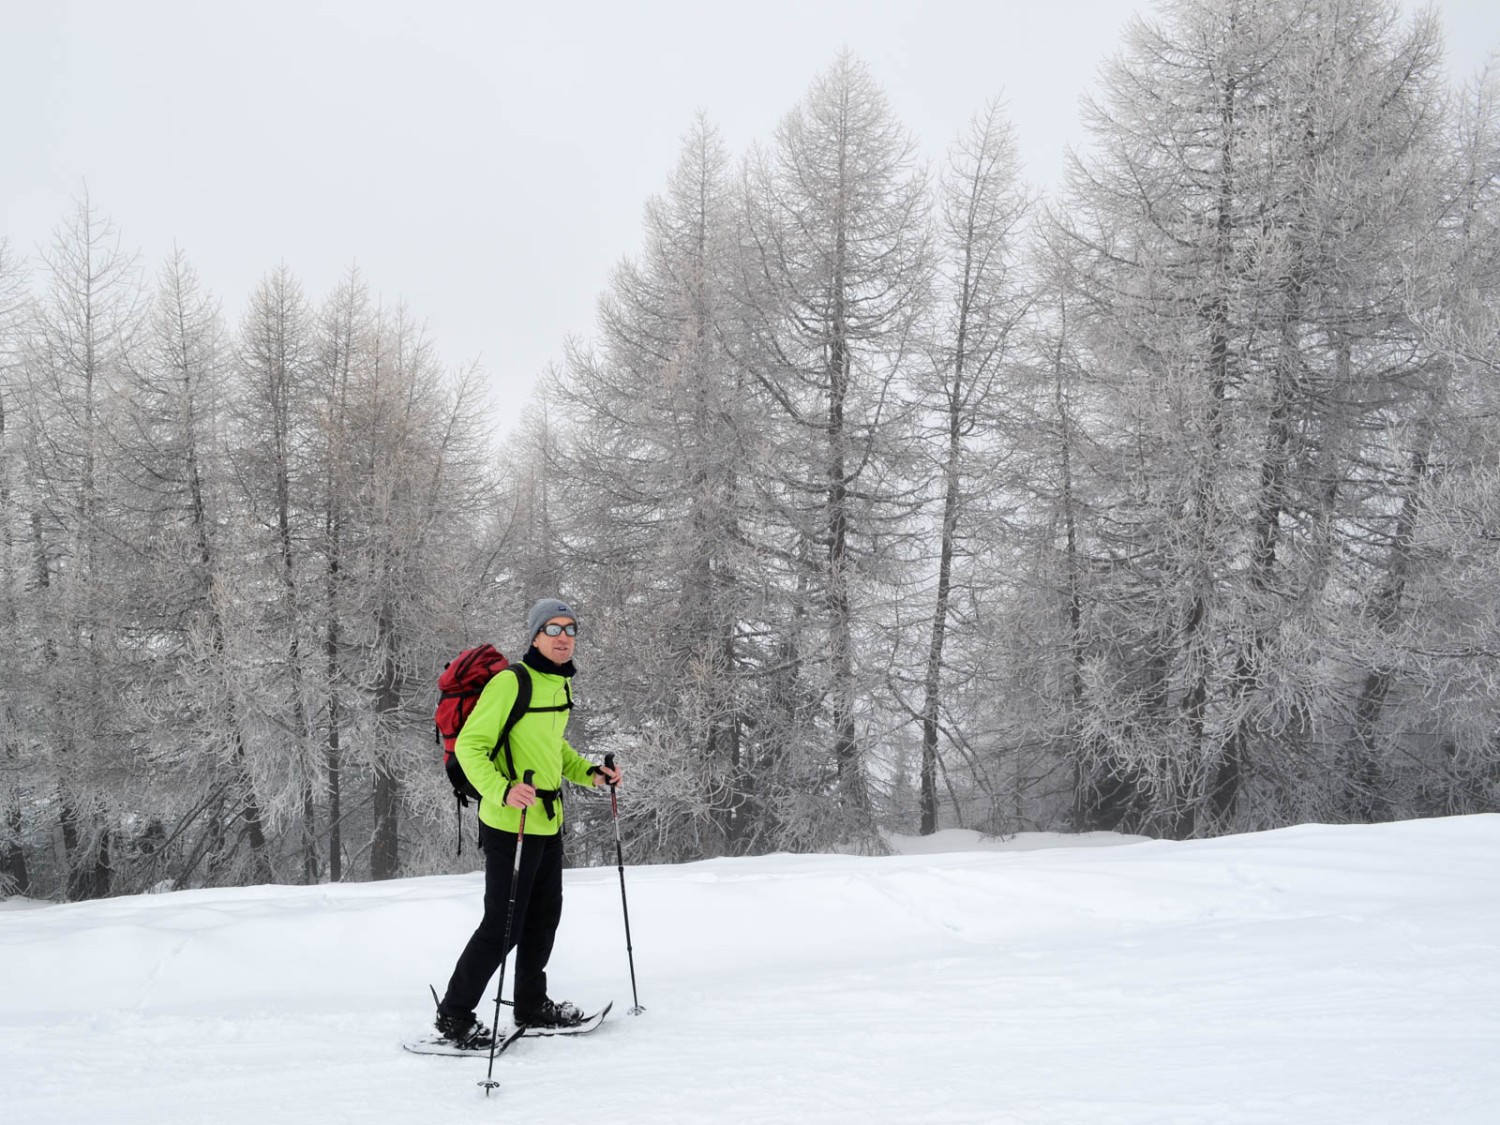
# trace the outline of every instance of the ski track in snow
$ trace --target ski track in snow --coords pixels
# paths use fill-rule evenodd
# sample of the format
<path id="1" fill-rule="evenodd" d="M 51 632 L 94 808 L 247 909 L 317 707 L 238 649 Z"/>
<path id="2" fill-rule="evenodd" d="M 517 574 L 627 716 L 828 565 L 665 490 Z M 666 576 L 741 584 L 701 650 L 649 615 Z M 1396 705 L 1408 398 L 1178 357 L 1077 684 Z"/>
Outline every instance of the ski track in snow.
<path id="1" fill-rule="evenodd" d="M 1363 827 L 1309 827 L 1190 843 L 1036 836 L 995 844 L 961 832 L 896 844 L 905 853 L 883 858 L 785 855 L 626 870 L 642 1015 L 633 1017 L 616 869 L 569 870 L 565 914 L 551 968 L 552 993 L 592 1008 L 613 997 L 616 1009 L 598 1032 L 575 1039 L 522 1040 L 495 1063 L 498 1091 L 483 1095 L 484 1060 L 411 1057 L 398 1044 L 430 1021 L 429 981 L 440 986 L 480 913 L 479 874 L 364 884 L 195 891 L 66 905 L 8 903 L 0 912 L 0 1123 L 162 1123 L 587 1121 L 619 1125 L 710 1122 L 1130 1123 L 1500 1123 L 1500 815 Z"/>

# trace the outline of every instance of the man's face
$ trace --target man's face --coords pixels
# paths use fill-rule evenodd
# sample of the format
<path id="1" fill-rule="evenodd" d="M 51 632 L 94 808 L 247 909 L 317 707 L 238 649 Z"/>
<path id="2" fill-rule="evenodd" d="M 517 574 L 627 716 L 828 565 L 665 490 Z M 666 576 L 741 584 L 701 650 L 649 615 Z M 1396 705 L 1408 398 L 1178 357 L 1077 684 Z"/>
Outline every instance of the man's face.
<path id="1" fill-rule="evenodd" d="M 565 664 L 572 658 L 575 646 L 575 637 L 559 630 L 556 636 L 549 636 L 546 630 L 547 625 L 570 626 L 576 625 L 572 617 L 558 616 L 550 619 L 535 636 L 534 643 L 541 654 L 556 664 Z"/>

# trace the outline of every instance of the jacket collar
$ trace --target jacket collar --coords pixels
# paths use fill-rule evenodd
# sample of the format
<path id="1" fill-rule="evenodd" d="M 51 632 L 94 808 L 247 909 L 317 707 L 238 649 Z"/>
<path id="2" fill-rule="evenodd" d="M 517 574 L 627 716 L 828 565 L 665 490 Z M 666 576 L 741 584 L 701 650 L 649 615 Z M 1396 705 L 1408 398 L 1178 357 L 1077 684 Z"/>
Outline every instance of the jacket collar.
<path id="1" fill-rule="evenodd" d="M 546 657 L 533 645 L 528 650 L 522 658 L 522 662 L 531 668 L 541 673 L 569 678 L 576 674 L 576 666 L 572 660 L 560 665 L 555 663 Z"/>

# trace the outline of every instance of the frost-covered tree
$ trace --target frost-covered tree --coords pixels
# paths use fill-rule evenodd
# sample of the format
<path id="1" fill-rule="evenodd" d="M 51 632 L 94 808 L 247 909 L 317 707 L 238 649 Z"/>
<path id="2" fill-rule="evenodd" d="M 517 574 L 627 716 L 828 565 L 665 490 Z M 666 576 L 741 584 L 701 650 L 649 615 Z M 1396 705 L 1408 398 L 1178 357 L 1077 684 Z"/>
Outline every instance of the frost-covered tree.
<path id="1" fill-rule="evenodd" d="M 415 703 L 430 704 L 431 679 L 418 672 L 431 658 L 426 614 L 412 610 L 430 603 L 435 575 L 428 568 L 429 553 L 437 550 L 432 531 L 443 515 L 440 499 L 453 476 L 473 463 L 459 443 L 465 432 L 458 424 L 468 403 L 450 396 L 428 338 L 404 306 L 380 318 L 373 361 L 365 366 L 349 402 L 349 446 L 353 471 L 348 526 L 353 542 L 345 565 L 352 569 L 349 631 L 361 655 L 350 676 L 364 691 L 368 709 L 359 750 L 370 780 L 369 871 L 373 878 L 393 878 L 400 870 L 400 819 L 407 774 L 413 767 L 405 735 L 417 713 Z"/>
<path id="2" fill-rule="evenodd" d="M 774 619 L 782 681 L 773 699 L 789 708 L 785 771 L 794 823 L 820 839 L 863 835 L 870 830 L 872 810 L 862 722 L 886 676 L 865 647 L 891 588 L 894 547 L 907 531 L 916 501 L 910 419 L 904 414 L 902 384 L 919 354 L 915 330 L 927 305 L 931 266 L 927 179 L 915 160 L 914 145 L 864 64 L 845 54 L 814 82 L 802 102 L 782 120 L 770 145 L 753 150 L 745 174 L 745 249 L 740 288 L 746 331 L 737 356 L 756 382 L 776 476 L 762 485 L 784 531 L 767 545 L 782 562 Z"/>
<path id="3" fill-rule="evenodd" d="M 949 626 L 976 621 L 968 606 L 986 584 L 978 556 L 1004 551 L 1000 530 L 985 520 L 986 511 L 1006 476 L 1015 426 L 1007 424 L 1012 388 L 1006 385 L 1007 368 L 1014 372 L 1017 342 L 1030 298 L 1019 279 L 1022 226 L 1032 201 L 1022 184 L 1013 132 L 998 102 L 992 102 L 953 145 L 939 182 L 937 294 L 929 370 L 914 383 L 928 432 L 925 474 L 934 482 L 935 538 L 927 556 L 935 555 L 935 588 L 917 700 L 910 708 L 919 718 L 921 731 L 919 782 L 920 831 L 927 835 L 938 828 L 940 740 L 966 752 L 965 721 L 955 696 L 980 672 L 973 647 L 957 662 L 949 657 Z"/>
<path id="4" fill-rule="evenodd" d="M 1496 437 L 1500 288 L 1500 74 L 1492 66 L 1465 86 L 1449 122 L 1440 236 L 1427 255 L 1408 265 L 1410 301 L 1420 321 L 1422 343 L 1434 352 L 1433 372 L 1406 418 L 1390 519 L 1372 537 L 1380 569 L 1362 605 L 1359 655 L 1364 676 L 1355 699 L 1345 749 L 1340 811 L 1351 817 L 1383 812 L 1444 814 L 1492 811 L 1500 806 L 1500 691 L 1494 654 L 1500 650 L 1500 608 L 1493 596 L 1499 578 L 1493 546 L 1500 523 L 1500 440 Z"/>
<path id="5" fill-rule="evenodd" d="M 666 191 L 646 205 L 644 253 L 619 268 L 599 309 L 600 345 L 596 354 L 575 349 L 567 376 L 549 397 L 567 420 L 567 439 L 554 467 L 564 482 L 566 541 L 591 624 L 590 644 L 630 653 L 629 659 L 609 661 L 589 678 L 592 698 L 611 700 L 604 722 L 630 732 L 657 799 L 636 814 L 687 855 L 751 849 L 765 826 L 756 763 L 757 675 L 766 667 L 754 614 L 763 577 L 747 541 L 756 496 L 747 481 L 760 464 L 757 412 L 726 342 L 735 332 L 736 195 L 727 154 L 716 130 L 700 117 L 689 132 Z"/>
<path id="6" fill-rule="evenodd" d="M 321 526 L 318 538 L 321 574 L 320 630 L 322 699 L 321 709 L 324 791 L 326 806 L 326 857 L 329 880 L 343 879 L 343 742 L 349 686 L 343 668 L 347 590 L 345 565 L 349 496 L 355 474 L 352 460 L 350 424 L 351 397 L 366 369 L 378 361 L 378 341 L 368 292 L 357 270 L 352 269 L 322 309 L 312 376 L 311 399 L 317 425 L 317 487 Z"/>
<path id="7" fill-rule="evenodd" d="M 1163 6 L 1161 20 L 1136 19 L 1087 116 L 1096 149 L 1073 170 L 1060 240 L 1074 321 L 1087 341 L 1089 397 L 1080 419 L 1107 454 L 1099 469 L 1110 508 L 1087 529 L 1094 563 L 1082 728 L 1096 755 L 1080 779 L 1093 792 L 1094 820 L 1180 834 L 1277 818 L 1299 788 L 1298 774 L 1316 770 L 1348 679 L 1336 655 L 1341 607 L 1371 580 L 1362 536 L 1391 517 L 1392 435 L 1431 371 L 1415 341 L 1401 263 L 1419 253 L 1432 228 L 1434 144 L 1440 122 L 1436 34 L 1430 16 L 1406 24 L 1385 3 L 1189 1 Z M 1259 783 L 1257 808 L 1246 804 L 1252 777 Z"/>
<path id="8" fill-rule="evenodd" d="M 110 453 L 118 390 L 139 325 L 140 282 L 134 258 L 121 249 L 118 233 L 84 197 L 41 255 L 42 293 L 22 357 L 24 418 L 21 454 L 28 483 L 31 566 L 24 636 L 28 659 L 39 668 L 36 687 L 49 706 L 31 731 L 49 750 L 57 785 L 56 808 L 71 898 L 95 897 L 110 892 L 117 812 L 113 797 L 127 774 L 132 747 L 118 720 L 117 605 L 107 589 L 119 527 Z"/>
<path id="9" fill-rule="evenodd" d="M 237 638 L 237 659 L 257 671 L 248 701 L 255 709 L 257 771 L 277 822 L 296 825 L 301 841 L 301 872 L 306 881 L 317 878 L 317 794 L 321 787 L 321 756 L 315 750 L 314 717 L 319 703 L 312 667 L 317 649 L 312 604 L 317 563 L 311 547 L 317 520 L 313 364 L 316 357 L 313 315 L 297 281 L 284 264 L 266 276 L 253 293 L 238 334 L 232 456 L 246 516 L 249 554 L 258 565 L 245 571 L 240 595 L 256 604 L 249 631 Z"/>
<path id="10" fill-rule="evenodd" d="M 114 579 L 115 591 L 130 608 L 130 632 L 122 638 L 122 655 L 130 662 L 129 719 L 155 767 L 174 780 L 172 791 L 140 796 L 139 880 L 188 882 L 204 861 L 226 865 L 217 826 L 228 816 L 239 815 L 247 854 L 242 873 L 231 863 L 221 877 L 268 880 L 273 868 L 245 724 L 245 707 L 229 644 L 241 615 L 233 606 L 240 585 L 230 528 L 233 499 L 226 443 L 232 356 L 217 301 L 206 292 L 180 249 L 161 266 L 146 326 L 122 381 L 121 421 L 115 432 L 124 551 Z"/>
<path id="11" fill-rule="evenodd" d="M 21 336 L 26 317 L 28 296 L 22 267 L 6 240 L 0 237 L 0 631 L 12 640 L 0 652 L 0 893 L 26 894 L 32 885 L 26 854 L 28 794 L 34 792 L 30 766 L 35 759 L 35 748 L 28 736 L 28 662 L 22 658 L 27 646 L 21 640 L 21 606 L 28 567 L 25 555 L 27 541 L 20 443 L 22 376 Z"/>

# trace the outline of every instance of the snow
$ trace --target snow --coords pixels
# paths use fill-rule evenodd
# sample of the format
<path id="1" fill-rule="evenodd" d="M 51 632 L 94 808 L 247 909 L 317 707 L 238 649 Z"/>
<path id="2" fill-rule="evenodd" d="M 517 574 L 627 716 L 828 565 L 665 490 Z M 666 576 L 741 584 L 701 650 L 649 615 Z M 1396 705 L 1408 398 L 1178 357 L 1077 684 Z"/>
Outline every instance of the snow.
<path id="1" fill-rule="evenodd" d="M 495 1064 L 501 1087 L 486 1100 L 483 1060 L 412 1057 L 398 1045 L 430 1020 L 429 982 L 441 985 L 480 912 L 478 874 L 369 884 L 198 891 L 62 905 L 10 901 L 0 913 L 0 1122 L 21 1123 L 240 1123 L 591 1122 L 608 1125 L 716 1122 L 1085 1123 L 1500 1123 L 1500 815 L 1360 827 L 1313 826 L 1181 844 L 1099 836 L 893 838 L 894 857 L 791 855 L 626 869 L 642 1016 L 633 1016 L 616 868 L 573 869 L 551 974 L 554 995 L 593 1007 L 613 997 L 617 1010 L 597 1033 L 575 1039 L 523 1040 Z"/>

